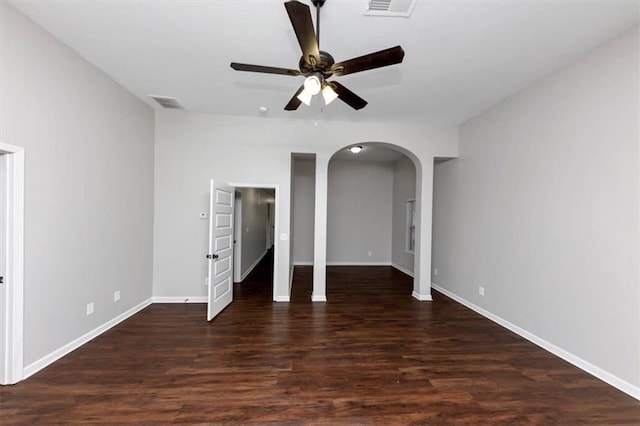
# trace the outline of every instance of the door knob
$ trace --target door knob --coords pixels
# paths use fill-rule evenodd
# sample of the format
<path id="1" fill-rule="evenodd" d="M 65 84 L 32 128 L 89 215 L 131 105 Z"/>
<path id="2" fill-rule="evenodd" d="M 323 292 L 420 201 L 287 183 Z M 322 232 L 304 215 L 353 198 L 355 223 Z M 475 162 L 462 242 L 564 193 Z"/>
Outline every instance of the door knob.
<path id="1" fill-rule="evenodd" d="M 217 259 L 219 256 L 216 254 L 209 254 L 205 256 L 207 257 L 205 258 L 210 259 Z"/>

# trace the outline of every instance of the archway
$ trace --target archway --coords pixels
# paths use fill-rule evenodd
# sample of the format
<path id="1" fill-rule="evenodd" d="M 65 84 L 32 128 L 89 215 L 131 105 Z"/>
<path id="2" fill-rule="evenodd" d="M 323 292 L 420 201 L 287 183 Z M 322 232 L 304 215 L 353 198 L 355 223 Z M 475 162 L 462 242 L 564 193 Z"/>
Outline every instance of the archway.
<path id="1" fill-rule="evenodd" d="M 414 282 L 412 296 L 419 300 L 431 300 L 430 277 L 431 238 L 432 182 L 433 165 L 429 163 L 425 175 L 423 161 L 411 151 L 399 145 L 385 142 L 362 142 L 345 145 L 340 149 L 333 152 L 316 169 L 316 223 L 315 227 L 313 292 L 312 301 L 326 301 L 326 280 L 327 250 L 327 205 L 328 177 L 330 160 L 337 154 L 352 146 L 357 145 L 364 147 L 376 147 L 399 152 L 408 158 L 414 166 L 416 179 L 415 198 L 415 243 Z"/>

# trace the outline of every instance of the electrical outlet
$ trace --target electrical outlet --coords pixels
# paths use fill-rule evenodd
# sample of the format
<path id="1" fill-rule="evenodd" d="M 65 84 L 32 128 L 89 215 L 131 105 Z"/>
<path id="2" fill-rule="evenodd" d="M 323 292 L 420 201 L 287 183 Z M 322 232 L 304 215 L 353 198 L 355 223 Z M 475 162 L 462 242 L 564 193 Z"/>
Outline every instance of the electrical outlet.
<path id="1" fill-rule="evenodd" d="M 483 296 L 485 295 L 485 291 L 484 287 L 480 286 L 479 285 L 478 290 L 479 295 Z"/>
<path id="2" fill-rule="evenodd" d="M 88 304 L 87 303 L 86 311 L 86 315 L 88 316 L 94 313 L 94 303 L 92 302 Z"/>
<path id="3" fill-rule="evenodd" d="M 205 286 L 208 286 L 209 284 L 209 277 L 205 277 L 204 283 L 205 281 Z"/>
<path id="4" fill-rule="evenodd" d="M 438 268 L 434 268 L 434 276 L 438 276 Z"/>
<path id="5" fill-rule="evenodd" d="M 114 302 L 116 302 L 120 300 L 120 291 L 118 290 L 114 292 Z"/>

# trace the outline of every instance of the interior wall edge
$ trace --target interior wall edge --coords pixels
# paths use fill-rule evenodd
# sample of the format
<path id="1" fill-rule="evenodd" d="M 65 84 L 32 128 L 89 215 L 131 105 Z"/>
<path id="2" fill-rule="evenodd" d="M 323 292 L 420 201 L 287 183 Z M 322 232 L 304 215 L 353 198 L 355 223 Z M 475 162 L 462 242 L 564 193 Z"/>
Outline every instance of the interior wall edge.
<path id="1" fill-rule="evenodd" d="M 62 358 L 66 355 L 75 350 L 117 325 L 139 312 L 153 303 L 151 297 L 114 318 L 99 326 L 78 338 L 34 362 L 25 367 L 23 373 L 23 380 L 24 380 Z"/>
<path id="2" fill-rule="evenodd" d="M 265 249 L 263 253 L 257 257 L 255 261 L 242 273 L 241 278 L 239 283 L 241 283 L 253 270 L 262 260 L 267 254 L 269 250 Z"/>
<path id="3" fill-rule="evenodd" d="M 391 266 L 395 269 L 413 278 L 414 276 L 413 272 L 395 263 L 393 263 L 389 266 Z"/>
<path id="4" fill-rule="evenodd" d="M 586 372 L 612 386 L 638 400 L 640 400 L 640 388 L 632 384 L 601 368 L 596 366 L 566 350 L 545 340 L 491 312 L 480 307 L 458 295 L 432 282 L 432 288 L 459 303 L 503 327 L 515 333 L 538 346 L 566 361 Z"/>

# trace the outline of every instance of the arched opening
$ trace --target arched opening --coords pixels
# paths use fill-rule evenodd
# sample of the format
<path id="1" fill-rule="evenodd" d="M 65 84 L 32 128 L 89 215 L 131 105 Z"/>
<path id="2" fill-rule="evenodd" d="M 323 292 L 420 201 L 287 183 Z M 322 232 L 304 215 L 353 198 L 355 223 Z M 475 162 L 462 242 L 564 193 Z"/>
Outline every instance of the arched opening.
<path id="1" fill-rule="evenodd" d="M 326 256 L 327 274 L 326 287 L 328 299 L 334 289 L 336 294 L 360 293 L 374 289 L 373 283 L 391 286 L 402 285 L 407 296 L 412 295 L 416 246 L 419 242 L 418 224 L 420 215 L 416 214 L 419 196 L 419 180 L 420 162 L 414 154 L 403 148 L 389 143 L 368 142 L 348 145 L 334 153 L 329 160 L 327 168 L 327 233 Z M 356 154 L 349 149 L 355 146 L 362 148 Z M 350 285 L 353 289 L 343 288 Z"/>

